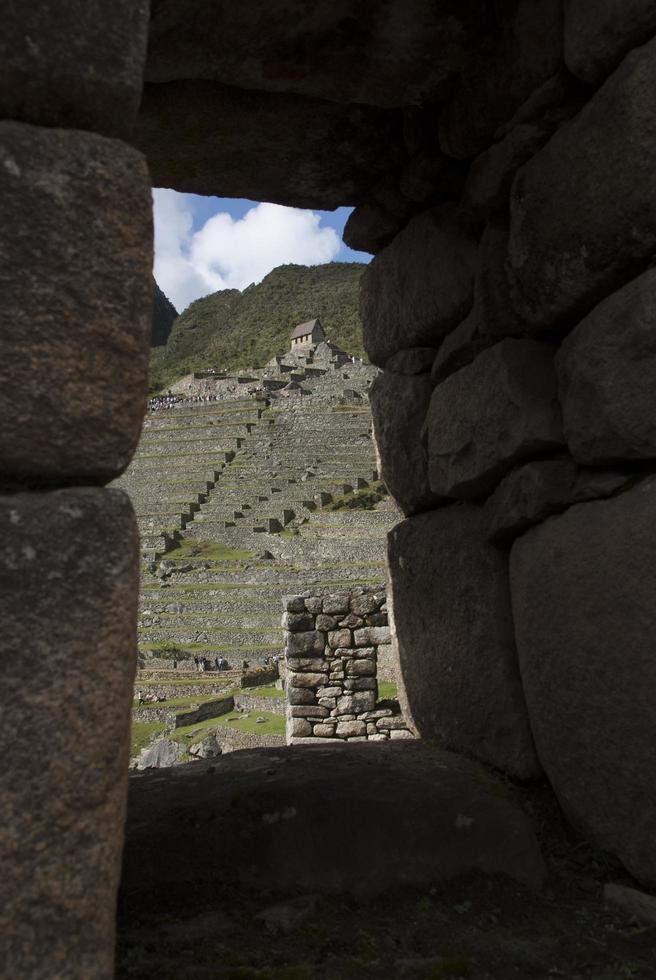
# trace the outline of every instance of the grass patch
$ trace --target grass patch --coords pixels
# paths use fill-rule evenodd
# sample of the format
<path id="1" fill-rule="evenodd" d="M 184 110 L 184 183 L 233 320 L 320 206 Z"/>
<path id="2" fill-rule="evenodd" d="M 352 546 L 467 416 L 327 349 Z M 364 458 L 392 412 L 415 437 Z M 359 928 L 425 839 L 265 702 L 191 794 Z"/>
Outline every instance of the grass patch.
<path id="1" fill-rule="evenodd" d="M 234 712 L 230 712 L 217 718 L 208 719 L 202 722 L 178 728 L 169 735 L 174 740 L 190 746 L 199 741 L 212 731 L 223 728 L 263 735 L 274 735 L 283 738 L 285 734 L 285 719 L 283 715 L 264 711 L 248 713 L 248 718 Z M 256 722 L 257 717 L 266 718 L 265 722 L 261 723 Z"/>
<path id="2" fill-rule="evenodd" d="M 162 733 L 165 729 L 165 722 L 139 722 L 133 721 L 131 728 L 131 757 L 135 757 L 140 753 L 141 749 L 146 747 L 150 742 L 153 736 Z"/>
<path id="3" fill-rule="evenodd" d="M 378 686 L 378 695 L 379 699 L 396 699 L 398 695 L 397 689 L 397 685 L 389 681 L 379 681 Z"/>
<path id="4" fill-rule="evenodd" d="M 133 700 L 133 708 L 151 709 L 158 708 L 175 709 L 189 707 L 202 704 L 216 699 L 220 697 L 227 697 L 232 691 L 227 689 L 224 696 L 224 692 L 199 695 L 178 696 L 167 700 L 163 702 L 146 702 L 140 706 L 136 697 Z M 145 690 L 148 682 L 144 682 L 141 686 Z M 158 687 L 160 682 L 156 682 Z"/>
<path id="5" fill-rule="evenodd" d="M 246 693 L 257 697 L 264 698 L 284 699 L 284 694 L 283 690 L 274 686 L 264 686 L 262 687 L 248 688 L 243 690 L 241 693 Z"/>
<path id="6" fill-rule="evenodd" d="M 350 509 L 373 510 L 377 504 L 387 497 L 388 493 L 387 489 L 382 481 L 375 481 L 370 486 L 336 497 L 322 508 L 325 511 L 337 511 L 345 509 Z"/>
<path id="7" fill-rule="evenodd" d="M 281 539 L 287 540 L 295 538 L 299 536 L 299 530 L 296 528 L 287 528 L 277 532 L 277 536 Z"/>
<path id="8" fill-rule="evenodd" d="M 231 548 L 219 542 L 182 538 L 176 547 L 166 553 L 165 560 L 203 559 L 210 560 L 246 560 L 254 557 L 254 553 L 250 551 Z"/>

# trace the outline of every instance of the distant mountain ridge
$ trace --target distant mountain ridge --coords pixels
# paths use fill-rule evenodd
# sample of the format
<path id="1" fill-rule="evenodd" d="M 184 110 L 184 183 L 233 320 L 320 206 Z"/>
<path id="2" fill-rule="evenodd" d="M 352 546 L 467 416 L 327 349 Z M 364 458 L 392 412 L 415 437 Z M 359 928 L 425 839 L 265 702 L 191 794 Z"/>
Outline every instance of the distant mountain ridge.
<path id="1" fill-rule="evenodd" d="M 350 353 L 364 357 L 359 309 L 359 282 L 365 265 L 358 263 L 329 263 L 316 266 L 285 265 L 277 267 L 258 284 L 249 286 L 244 290 L 222 290 L 194 302 L 175 320 L 165 347 L 154 347 L 151 356 L 151 391 L 158 390 L 188 373 L 212 368 L 233 370 L 264 365 L 273 355 L 289 350 L 289 337 L 296 324 L 315 318 L 320 319 L 329 339 Z"/>
<path id="2" fill-rule="evenodd" d="M 154 285 L 153 304 L 151 339 L 151 347 L 163 346 L 167 341 L 174 323 L 178 315 L 177 311 L 155 281 Z"/>

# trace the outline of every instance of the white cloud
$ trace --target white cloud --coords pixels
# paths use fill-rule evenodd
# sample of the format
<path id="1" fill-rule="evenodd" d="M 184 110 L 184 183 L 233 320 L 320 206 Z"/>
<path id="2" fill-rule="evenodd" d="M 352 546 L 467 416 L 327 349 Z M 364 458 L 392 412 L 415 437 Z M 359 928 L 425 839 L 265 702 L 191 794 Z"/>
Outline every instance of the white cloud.
<path id="1" fill-rule="evenodd" d="M 157 282 L 180 312 L 195 299 L 220 289 L 231 288 L 242 289 L 254 282 L 258 282 L 276 266 L 286 263 L 313 265 L 329 262 L 335 258 L 341 246 L 341 240 L 333 228 L 320 226 L 321 216 L 313 212 L 266 203 L 257 204 L 240 219 L 235 219 L 226 212 L 220 212 L 208 219 L 202 227 L 194 232 L 192 204 L 186 195 L 165 189 L 154 189 L 153 194 L 155 233 L 155 255 L 154 272 Z"/>

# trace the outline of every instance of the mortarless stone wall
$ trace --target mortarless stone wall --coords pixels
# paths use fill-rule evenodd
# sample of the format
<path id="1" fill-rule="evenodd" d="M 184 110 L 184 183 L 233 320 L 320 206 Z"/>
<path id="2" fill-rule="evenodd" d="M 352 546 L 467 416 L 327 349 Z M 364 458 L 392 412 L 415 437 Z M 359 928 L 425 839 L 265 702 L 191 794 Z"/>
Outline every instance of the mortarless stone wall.
<path id="1" fill-rule="evenodd" d="M 648 885 L 656 886 L 656 603 L 656 286 L 652 270 L 656 230 L 656 12 L 652 0 L 461 0 L 356 0 L 314 6 L 287 0 L 273 18 L 270 4 L 225 2 L 218 18 L 204 0 L 62 4 L 25 1 L 11 5 L 0 41 L 0 285 L 7 328 L 0 332 L 0 460 L 4 647 L 0 665 L 3 826 L 0 832 L 0 963 L 15 980 L 65 974 L 73 980 L 109 980 L 113 973 L 114 911 L 122 842 L 132 678 L 136 659 L 137 535 L 129 503 L 104 485 L 124 470 L 135 447 L 145 406 L 152 289 L 151 173 L 157 186 L 318 208 L 355 206 L 343 236 L 350 246 L 376 254 L 363 279 L 361 308 L 366 349 L 383 372 L 371 395 L 384 480 L 407 516 L 389 538 L 389 595 L 403 685 L 418 733 L 525 779 L 544 771 L 570 820 Z M 29 752 L 16 749 L 15 732 L 30 731 Z"/>
<path id="2" fill-rule="evenodd" d="M 385 589 L 356 587 L 348 592 L 288 596 L 283 599 L 284 613 L 287 710 L 287 740 L 290 744 L 399 739 L 414 738 L 395 701 L 378 702 L 377 664 L 380 650 L 389 647 L 390 636 Z"/>

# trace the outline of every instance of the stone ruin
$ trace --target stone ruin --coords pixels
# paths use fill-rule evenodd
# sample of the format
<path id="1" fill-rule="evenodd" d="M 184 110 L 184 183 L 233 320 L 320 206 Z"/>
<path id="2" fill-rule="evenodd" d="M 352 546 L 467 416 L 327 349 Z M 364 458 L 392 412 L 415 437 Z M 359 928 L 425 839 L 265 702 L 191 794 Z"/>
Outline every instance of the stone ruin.
<path id="1" fill-rule="evenodd" d="M 564 811 L 579 831 L 616 856 L 643 885 L 656 887 L 655 712 L 656 560 L 654 253 L 656 230 L 656 7 L 648 0 L 518 0 L 512 3 L 387 0 L 316 6 L 285 0 L 274 19 L 267 4 L 222 3 L 222 17 L 201 0 L 46 5 L 27 0 L 7 12 L 0 41 L 0 275 L 5 319 L 0 364 L 3 659 L 0 725 L 3 746 L 0 917 L 4 971 L 10 976 L 110 977 L 126 797 L 129 720 L 135 664 L 140 544 L 128 497 L 105 485 L 125 471 L 139 440 L 146 402 L 152 291 L 152 184 L 314 208 L 355 207 L 344 234 L 347 244 L 376 254 L 362 284 L 362 319 L 368 357 L 385 371 L 371 393 L 383 476 L 407 517 L 390 535 L 390 588 L 402 675 L 418 733 L 525 780 L 545 772 Z M 325 779 L 344 777 L 338 762 L 325 763 Z"/>
<path id="2" fill-rule="evenodd" d="M 283 599 L 284 613 L 287 714 L 287 743 L 296 744 L 399 740 L 413 737 L 395 700 L 378 703 L 378 677 L 398 678 L 393 663 L 385 590 L 355 588 L 347 592 L 288 596 Z"/>

